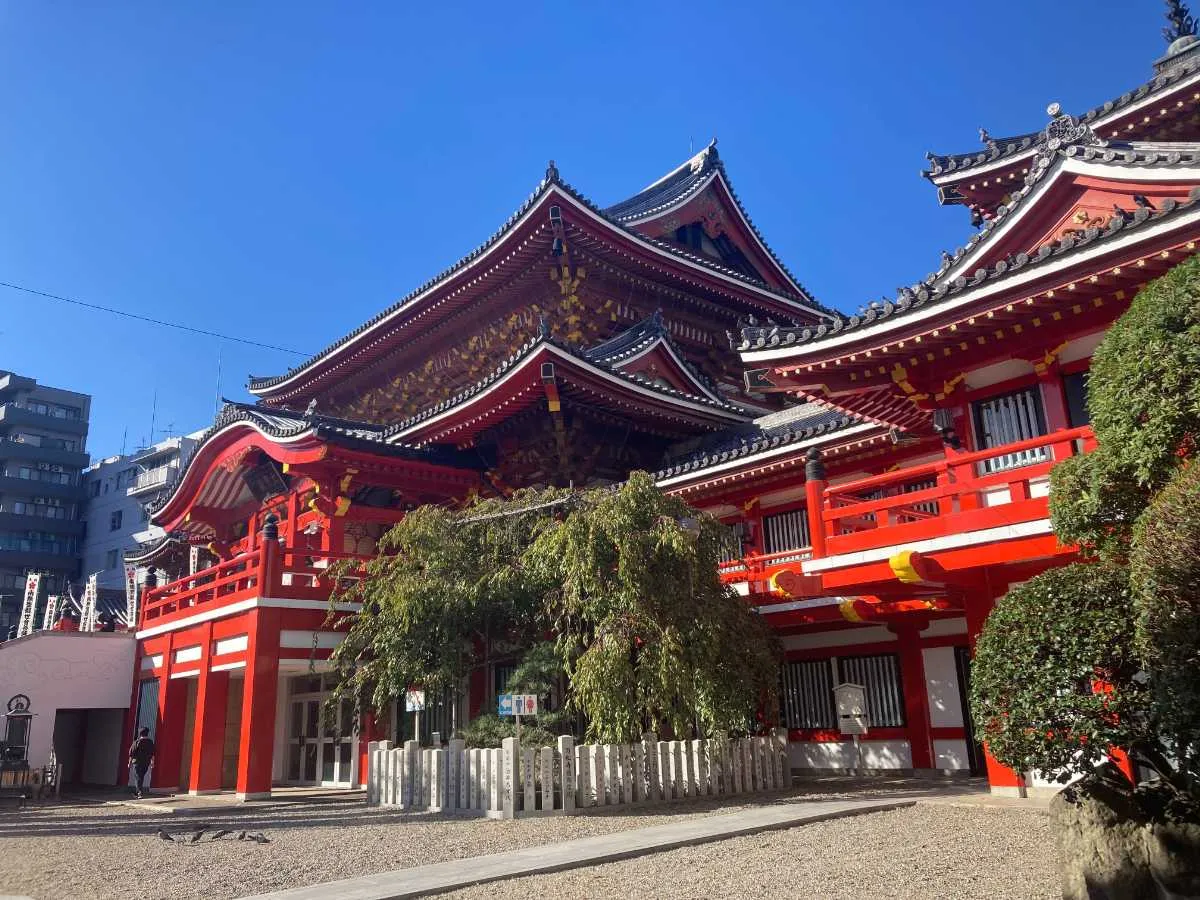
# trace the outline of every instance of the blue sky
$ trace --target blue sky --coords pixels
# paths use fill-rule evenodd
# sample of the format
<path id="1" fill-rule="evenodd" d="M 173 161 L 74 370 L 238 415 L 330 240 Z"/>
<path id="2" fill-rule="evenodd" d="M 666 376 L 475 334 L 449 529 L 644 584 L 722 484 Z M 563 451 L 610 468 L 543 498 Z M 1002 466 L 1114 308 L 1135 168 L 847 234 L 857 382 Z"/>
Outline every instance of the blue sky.
<path id="1" fill-rule="evenodd" d="M 533 190 L 552 157 L 567 180 L 600 204 L 618 201 L 677 165 L 714 135 L 738 193 L 775 250 L 821 302 L 848 310 L 923 276 L 972 233 L 964 209 L 938 207 L 933 188 L 919 176 L 925 153 L 976 149 L 979 125 L 999 136 L 1041 128 L 1050 100 L 1078 113 L 1145 82 L 1163 49 L 1161 2 L 1007 0 L 1004 4 L 869 0 L 852 3 L 511 3 L 157 2 L 59 3 L 0 0 L 0 280 L 305 351 L 319 350 L 483 242 Z M 147 440 L 157 393 L 156 429 L 192 430 L 210 424 L 217 390 L 232 398 L 245 398 L 245 376 L 280 373 L 301 358 L 145 325 L 0 289 L 0 366 L 94 395 L 90 450 L 99 457 Z"/>

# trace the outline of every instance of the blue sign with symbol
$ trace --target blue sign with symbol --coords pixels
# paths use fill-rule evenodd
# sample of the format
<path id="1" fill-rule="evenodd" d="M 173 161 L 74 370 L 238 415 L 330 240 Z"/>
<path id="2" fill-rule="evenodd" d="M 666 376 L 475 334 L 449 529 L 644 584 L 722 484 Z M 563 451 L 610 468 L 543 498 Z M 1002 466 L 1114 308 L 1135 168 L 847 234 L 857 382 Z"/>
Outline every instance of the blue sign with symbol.
<path id="1" fill-rule="evenodd" d="M 510 716 L 514 715 L 513 702 L 513 695 L 509 694 L 503 694 L 498 696 L 498 716 Z"/>

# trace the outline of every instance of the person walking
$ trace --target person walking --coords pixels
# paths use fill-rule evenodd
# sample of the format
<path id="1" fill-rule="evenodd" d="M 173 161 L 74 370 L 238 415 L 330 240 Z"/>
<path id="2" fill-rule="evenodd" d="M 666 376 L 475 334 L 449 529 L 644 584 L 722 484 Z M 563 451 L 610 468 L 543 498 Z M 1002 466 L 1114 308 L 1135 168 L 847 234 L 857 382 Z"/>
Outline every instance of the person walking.
<path id="1" fill-rule="evenodd" d="M 150 767 L 155 753 L 155 743 L 149 736 L 149 727 L 141 727 L 137 737 L 129 749 L 129 765 L 133 767 L 136 778 L 136 796 L 139 800 L 143 794 L 143 790 L 146 774 Z"/>

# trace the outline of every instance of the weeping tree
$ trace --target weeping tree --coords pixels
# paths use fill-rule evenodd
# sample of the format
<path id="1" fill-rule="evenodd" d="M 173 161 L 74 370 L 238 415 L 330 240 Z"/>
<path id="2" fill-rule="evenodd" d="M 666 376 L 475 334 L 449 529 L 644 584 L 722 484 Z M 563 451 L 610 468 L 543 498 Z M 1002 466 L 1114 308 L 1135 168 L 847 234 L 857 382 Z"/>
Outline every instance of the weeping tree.
<path id="1" fill-rule="evenodd" d="M 331 600 L 331 618 L 348 633 L 333 655 L 336 685 L 331 703 L 346 697 L 378 710 L 417 685 L 431 691 L 458 687 L 476 667 L 489 665 L 488 650 L 497 642 L 524 656 L 529 690 L 555 675 L 565 682 L 565 711 L 583 715 L 590 738 L 605 741 L 634 740 L 644 729 L 710 735 L 750 730 L 759 711 L 772 718 L 777 704 L 778 648 L 767 626 L 717 576 L 717 564 L 726 533 L 720 523 L 661 493 L 646 473 L 634 473 L 620 489 L 526 491 L 506 500 L 478 500 L 459 510 L 428 506 L 410 513 L 381 540 L 380 554 L 359 578 L 343 577 Z M 338 603 L 361 603 L 357 616 L 333 618 Z"/>

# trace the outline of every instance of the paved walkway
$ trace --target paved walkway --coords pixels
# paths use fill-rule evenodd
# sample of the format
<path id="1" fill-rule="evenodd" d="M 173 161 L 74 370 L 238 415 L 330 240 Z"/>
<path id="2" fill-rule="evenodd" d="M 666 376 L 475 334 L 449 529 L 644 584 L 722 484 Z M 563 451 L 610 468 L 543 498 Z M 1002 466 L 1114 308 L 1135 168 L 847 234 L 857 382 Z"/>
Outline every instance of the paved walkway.
<path id="1" fill-rule="evenodd" d="M 915 800 L 882 799 L 876 800 L 811 800 L 760 807 L 728 814 L 533 847 L 519 850 L 409 868 L 261 895 L 247 900 L 395 900 L 434 894 L 482 883 L 585 866 L 754 833 L 914 805 Z"/>

